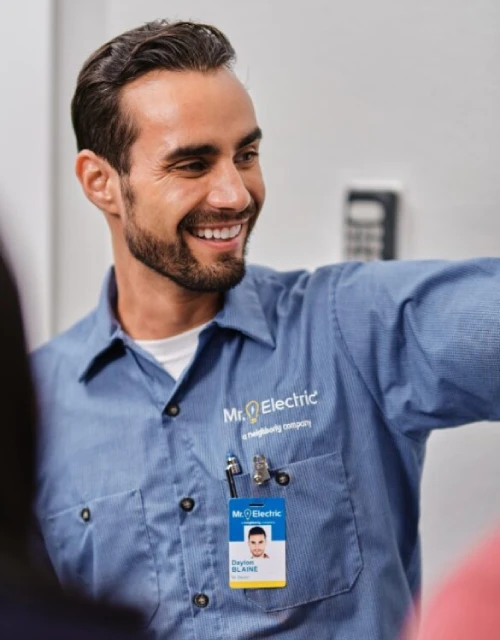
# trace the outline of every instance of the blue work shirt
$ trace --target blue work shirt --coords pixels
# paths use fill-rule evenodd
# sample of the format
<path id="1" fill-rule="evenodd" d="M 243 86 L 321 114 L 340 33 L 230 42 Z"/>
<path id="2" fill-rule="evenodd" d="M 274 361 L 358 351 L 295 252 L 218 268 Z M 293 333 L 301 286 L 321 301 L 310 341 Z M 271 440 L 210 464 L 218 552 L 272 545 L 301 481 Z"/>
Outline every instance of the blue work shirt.
<path id="1" fill-rule="evenodd" d="M 91 594 L 142 608 L 152 638 L 194 640 L 236 640 L 277 637 L 288 640 L 395 640 L 420 586 L 419 487 L 426 441 L 430 429 L 500 417 L 500 260 L 485 259 L 463 262 L 382 262 L 328 266 L 309 272 L 282 273 L 251 266 L 241 284 L 226 294 L 223 308 L 202 332 L 192 363 L 176 382 L 120 328 L 113 311 L 117 294 L 113 271 L 108 275 L 97 310 L 36 352 L 34 360 L 42 416 L 37 515 L 48 554 L 61 583 L 76 582 Z M 229 588 L 228 521 L 229 486 L 225 474 L 227 453 L 236 454 L 243 472 L 234 477 L 239 497 L 284 497 L 287 511 L 287 587 L 242 590 Z M 266 455 L 272 478 L 259 487 L 252 479 L 253 455 Z"/>

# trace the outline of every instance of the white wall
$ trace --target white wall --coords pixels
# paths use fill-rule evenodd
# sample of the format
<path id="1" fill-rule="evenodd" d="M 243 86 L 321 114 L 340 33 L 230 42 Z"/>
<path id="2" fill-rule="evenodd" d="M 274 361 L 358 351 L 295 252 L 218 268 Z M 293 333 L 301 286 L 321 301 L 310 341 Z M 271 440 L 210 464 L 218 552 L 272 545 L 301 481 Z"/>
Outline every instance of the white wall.
<path id="1" fill-rule="evenodd" d="M 57 78 L 55 93 L 58 126 L 56 142 L 57 157 L 55 195 L 55 237 L 54 260 L 56 265 L 54 285 L 55 289 L 54 324 L 57 331 L 67 327 L 90 310 L 95 304 L 103 274 L 111 262 L 111 253 L 106 226 L 100 212 L 89 204 L 81 192 L 74 173 L 74 162 L 76 154 L 76 143 L 72 132 L 70 116 L 70 104 L 79 70 L 87 56 L 108 39 L 107 22 L 107 3 L 100 0 L 86 0 L 80 3 L 69 0 L 55 0 L 56 19 L 55 34 L 57 69 Z"/>
<path id="2" fill-rule="evenodd" d="M 342 258 L 341 231 L 342 191 L 351 180 L 397 180 L 405 186 L 400 255 L 405 258 L 440 257 L 456 258 L 498 253 L 500 181 L 500 84 L 497 77 L 500 58 L 500 4 L 494 0 L 416 0 L 404 3 L 399 0 L 333 2 L 329 0 L 255 0 L 251 2 L 186 0 L 88 0 L 84 3 L 56 1 L 57 89 L 57 148 L 54 233 L 55 287 L 54 326 L 62 330 L 94 305 L 103 272 L 110 259 L 107 231 L 99 214 L 85 201 L 72 174 L 74 147 L 68 112 L 77 71 L 85 56 L 106 38 L 149 19 L 164 17 L 207 20 L 226 30 L 239 54 L 238 70 L 252 93 L 264 133 L 263 160 L 269 196 L 250 250 L 250 259 L 280 268 L 313 267 Z M 424 579 L 431 584 L 500 514 L 497 492 L 500 433 L 498 426 L 477 425 L 432 436 L 423 487 Z M 23 205 L 25 214 L 35 216 L 34 208 Z M 45 240 L 42 234 L 35 244 L 38 251 Z"/>
<path id="3" fill-rule="evenodd" d="M 22 299 L 29 342 L 34 346 L 48 339 L 51 332 L 53 283 L 52 278 L 52 221 L 53 118 L 52 105 L 53 69 L 52 46 L 53 42 L 51 1 L 47 0 L 26 3 L 16 2 L 3 3 L 0 12 L 0 227 L 3 243 L 12 262 L 16 277 L 21 285 Z"/>

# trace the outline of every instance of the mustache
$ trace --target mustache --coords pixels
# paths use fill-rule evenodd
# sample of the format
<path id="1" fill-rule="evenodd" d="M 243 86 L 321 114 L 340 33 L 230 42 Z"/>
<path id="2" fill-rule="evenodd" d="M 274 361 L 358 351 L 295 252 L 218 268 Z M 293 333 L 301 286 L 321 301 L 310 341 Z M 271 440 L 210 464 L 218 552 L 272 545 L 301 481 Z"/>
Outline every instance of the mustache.
<path id="1" fill-rule="evenodd" d="M 183 230 L 187 229 L 191 229 L 195 227 L 202 227 L 208 224 L 222 224 L 230 222 L 237 222 L 246 220 L 256 216 L 258 212 L 258 208 L 256 202 L 252 200 L 248 206 L 243 211 L 230 213 L 225 211 L 216 212 L 212 210 L 198 209 L 193 210 L 184 217 L 179 224 L 179 229 Z"/>

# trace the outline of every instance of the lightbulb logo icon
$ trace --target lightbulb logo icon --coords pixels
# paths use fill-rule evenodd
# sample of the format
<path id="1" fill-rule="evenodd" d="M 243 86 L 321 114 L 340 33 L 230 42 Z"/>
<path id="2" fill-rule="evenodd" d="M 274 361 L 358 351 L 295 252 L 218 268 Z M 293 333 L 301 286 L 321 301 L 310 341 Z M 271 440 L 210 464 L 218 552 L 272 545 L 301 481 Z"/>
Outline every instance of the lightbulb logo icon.
<path id="1" fill-rule="evenodd" d="M 246 520 L 249 520 L 252 514 L 251 510 L 247 508 L 244 512 L 244 516 Z"/>
<path id="2" fill-rule="evenodd" d="M 245 409 L 246 413 L 249 418 L 251 424 L 255 424 L 257 422 L 259 413 L 260 406 L 258 402 L 253 400 L 246 404 Z"/>

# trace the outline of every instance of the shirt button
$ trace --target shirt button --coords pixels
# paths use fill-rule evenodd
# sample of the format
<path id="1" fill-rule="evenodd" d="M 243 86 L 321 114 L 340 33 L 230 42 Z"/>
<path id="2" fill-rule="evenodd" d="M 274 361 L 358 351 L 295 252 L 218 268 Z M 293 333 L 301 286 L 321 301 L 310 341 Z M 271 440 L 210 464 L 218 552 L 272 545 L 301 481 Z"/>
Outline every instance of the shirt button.
<path id="1" fill-rule="evenodd" d="M 290 480 L 290 475 L 285 472 L 278 472 L 275 477 L 276 482 L 281 486 L 286 486 L 289 484 Z"/>
<path id="2" fill-rule="evenodd" d="M 193 601 L 196 606 L 200 608 L 204 608 L 208 606 L 209 602 L 209 598 L 206 594 L 200 593 L 202 594 L 197 594 L 193 597 Z"/>
<path id="3" fill-rule="evenodd" d="M 180 412 L 180 407 L 176 404 L 168 404 L 166 408 L 166 412 L 168 416 L 172 417 L 176 417 Z"/>
<path id="4" fill-rule="evenodd" d="M 82 519 L 84 522 L 88 522 L 89 521 L 91 517 L 91 513 L 89 509 L 87 508 L 83 508 L 80 514 L 80 515 Z"/>
<path id="5" fill-rule="evenodd" d="M 186 497 L 181 500 L 179 504 L 181 508 L 182 509 L 187 512 L 188 512 L 192 511 L 195 505 L 195 501 L 191 498 L 190 497 Z"/>

